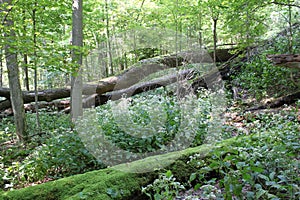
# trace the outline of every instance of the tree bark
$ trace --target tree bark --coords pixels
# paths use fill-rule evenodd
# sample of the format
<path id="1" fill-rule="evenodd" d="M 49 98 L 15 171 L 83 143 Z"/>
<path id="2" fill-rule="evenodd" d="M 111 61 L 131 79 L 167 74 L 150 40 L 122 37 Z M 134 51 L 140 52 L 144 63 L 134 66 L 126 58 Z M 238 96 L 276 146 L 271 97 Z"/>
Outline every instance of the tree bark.
<path id="1" fill-rule="evenodd" d="M 17 59 L 17 48 L 12 45 L 16 37 L 13 27 L 13 21 L 6 16 L 6 18 L 4 22 L 7 29 L 5 33 L 6 42 L 4 49 L 5 49 L 6 63 L 8 71 L 8 75 L 10 91 L 10 99 L 12 106 L 16 128 L 16 133 L 18 138 L 20 142 L 24 142 L 28 139 L 26 131 L 26 127 L 25 114 L 22 95 L 21 87 L 19 77 L 19 71 Z M 0 0 L 1 4 L 7 3 L 9 5 L 11 4 L 11 0 Z"/>
<path id="2" fill-rule="evenodd" d="M 213 61 L 216 62 L 217 60 L 217 53 L 216 55 L 217 49 L 217 23 L 218 19 L 217 17 L 213 17 L 213 40 L 214 46 Z"/>
<path id="3" fill-rule="evenodd" d="M 110 31 L 110 24 L 109 13 L 109 9 L 108 0 L 105 0 L 105 18 L 106 28 L 105 26 L 106 32 L 106 36 L 107 42 L 106 40 L 107 50 L 107 58 L 108 62 L 107 71 L 109 72 L 109 70 L 111 75 L 115 74 L 114 73 L 114 70 L 112 56 L 111 40 Z M 107 74 L 108 75 L 109 73 L 108 72 Z"/>
<path id="4" fill-rule="evenodd" d="M 176 82 L 180 79 L 181 80 L 187 78 L 193 74 L 194 72 L 193 70 L 189 69 L 190 70 L 186 70 L 180 71 L 177 75 L 177 73 L 160 78 L 147 82 L 142 83 L 134 85 L 125 89 L 115 91 L 100 95 L 101 94 L 97 94 L 97 96 L 95 96 L 95 106 L 98 106 L 104 104 L 109 100 L 113 100 L 113 101 L 121 99 L 123 97 L 128 97 L 133 96 L 137 94 L 143 93 L 143 92 L 166 86 Z M 189 87 L 191 88 L 186 88 L 186 90 L 190 90 L 192 93 L 191 89 L 193 88 Z"/>
<path id="5" fill-rule="evenodd" d="M 268 60 L 270 60 L 274 65 L 287 67 L 290 68 L 300 69 L 300 54 L 279 54 L 275 55 L 268 55 L 266 56 Z"/>
<path id="6" fill-rule="evenodd" d="M 296 92 L 280 97 L 273 100 L 265 104 L 258 106 L 247 109 L 246 111 L 252 111 L 266 109 L 273 108 L 277 108 L 284 105 L 285 104 L 289 105 L 295 103 L 299 98 L 300 100 L 300 91 L 296 91 Z"/>
<path id="7" fill-rule="evenodd" d="M 76 120 L 80 115 L 81 117 L 83 113 L 82 104 L 82 68 L 81 70 L 82 62 L 82 57 L 83 35 L 83 15 L 82 17 L 83 7 L 82 9 L 83 4 L 82 0 L 73 0 L 73 4 L 72 25 L 72 44 L 74 48 L 72 52 L 72 61 L 78 65 L 78 68 L 76 76 L 72 76 L 71 85 L 71 116 L 72 120 Z"/>
<path id="8" fill-rule="evenodd" d="M 3 61 L 2 63 L 3 55 L 2 57 L 3 53 L 2 55 L 3 51 L 1 46 L 0 51 L 0 87 L 4 86 L 3 85 Z"/>

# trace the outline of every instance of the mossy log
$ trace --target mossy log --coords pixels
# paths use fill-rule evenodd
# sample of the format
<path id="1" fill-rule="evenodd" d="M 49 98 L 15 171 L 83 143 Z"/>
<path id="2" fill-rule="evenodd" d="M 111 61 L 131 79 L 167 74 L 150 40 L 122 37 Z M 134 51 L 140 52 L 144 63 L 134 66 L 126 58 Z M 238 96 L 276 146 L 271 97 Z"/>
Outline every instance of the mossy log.
<path id="1" fill-rule="evenodd" d="M 210 150 L 237 143 L 241 140 L 245 140 L 246 136 L 243 138 L 233 138 L 225 140 L 217 145 L 215 144 L 208 144 L 193 148 L 186 149 L 181 151 L 175 152 L 150 157 L 130 163 L 123 164 L 110 168 L 94 171 L 57 180 L 17 190 L 4 192 L 0 192 L 0 200 L 31 200 L 35 199 L 44 200 L 77 200 L 75 199 L 104 200 L 118 199 L 127 200 L 138 200 L 149 199 L 141 193 L 141 187 L 151 183 L 157 177 L 159 173 L 167 169 L 171 170 L 178 181 L 187 181 L 191 173 L 196 172 L 197 168 L 187 164 L 190 155 L 196 154 L 203 156 L 203 159 L 210 156 L 211 152 Z M 159 170 L 157 164 L 158 159 L 162 163 L 167 164 Z M 141 172 L 146 170 L 151 172 L 137 173 L 132 172 Z M 112 196 L 111 191 L 114 191 L 115 197 Z"/>

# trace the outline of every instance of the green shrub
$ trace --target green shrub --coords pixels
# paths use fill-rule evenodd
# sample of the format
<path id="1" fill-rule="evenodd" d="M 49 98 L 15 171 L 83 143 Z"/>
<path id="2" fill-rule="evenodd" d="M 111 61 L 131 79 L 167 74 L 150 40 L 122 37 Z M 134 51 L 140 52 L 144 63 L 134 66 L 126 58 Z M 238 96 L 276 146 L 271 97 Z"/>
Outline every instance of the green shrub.
<path id="1" fill-rule="evenodd" d="M 241 73 L 234 78 L 234 82 L 246 90 L 253 96 L 259 100 L 266 97 L 271 96 L 279 96 L 295 90 L 296 87 L 290 79 L 291 69 L 275 66 L 265 59 L 265 54 L 254 58 L 248 63 L 244 63 L 243 68 Z"/>
<path id="2" fill-rule="evenodd" d="M 0 159 L 1 157 L 0 174 L 1 181 L 0 184 L 1 188 L 8 189 L 14 187 L 22 187 L 37 181 L 37 183 L 68 176 L 106 167 L 94 158 L 87 150 L 76 132 L 72 131 L 70 128 L 71 125 L 69 115 L 61 114 L 54 114 L 41 112 L 40 117 L 41 133 L 36 132 L 35 114 L 26 114 L 28 124 L 28 128 L 31 139 L 30 143 L 25 146 L 15 144 L 4 146 L 6 150 L 1 152 Z M 1 136 L 5 142 L 14 129 L 13 123 L 10 127 L 10 121 L 6 120 L 4 122 L 8 124 L 3 133 L 7 134 Z M 3 122 L 2 127 L 6 126 Z"/>
<path id="3" fill-rule="evenodd" d="M 167 171 L 166 173 L 160 174 L 158 178 L 154 180 L 154 182 L 142 188 L 142 192 L 146 194 L 151 200 L 172 200 L 179 195 L 179 192 L 186 188 L 179 182 L 175 180 L 177 179 L 173 176 L 171 171 Z"/>
<path id="4" fill-rule="evenodd" d="M 221 189 L 222 193 L 220 197 L 220 192 L 213 194 L 222 198 L 230 199 L 234 196 L 239 199 L 299 199 L 300 195 L 299 174 L 299 158 L 300 153 L 299 136 L 299 125 L 297 121 L 295 112 L 284 112 L 276 115 L 270 114 L 262 114 L 257 117 L 257 121 L 253 122 L 256 126 L 251 126 L 253 130 L 251 131 L 254 135 L 246 139 L 241 140 L 237 139 L 234 143 L 229 146 L 224 146 L 214 149 L 204 158 L 200 155 L 191 156 L 189 163 L 198 166 L 198 172 L 191 174 L 190 183 L 195 184 L 195 191 L 205 185 L 211 185 L 211 187 L 217 187 Z"/>
<path id="5" fill-rule="evenodd" d="M 38 182 L 47 180 L 56 179 L 97 169 L 103 168 L 105 166 L 97 161 L 86 149 L 78 136 L 75 132 L 69 130 L 65 130 L 64 133 L 59 134 L 50 138 L 46 140 L 44 144 L 35 148 L 25 159 L 20 162 L 14 162 L 11 166 L 6 169 L 7 174 L 6 175 L 10 178 L 11 186 L 28 184 L 34 182 Z"/>

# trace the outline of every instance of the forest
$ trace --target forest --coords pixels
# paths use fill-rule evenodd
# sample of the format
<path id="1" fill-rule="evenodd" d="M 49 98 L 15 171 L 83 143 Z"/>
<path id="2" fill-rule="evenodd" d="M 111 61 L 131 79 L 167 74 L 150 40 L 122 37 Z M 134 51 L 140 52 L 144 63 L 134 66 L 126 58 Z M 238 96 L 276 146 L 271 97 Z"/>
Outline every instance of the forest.
<path id="1" fill-rule="evenodd" d="M 112 199 L 135 200 L 259 200 L 300 199 L 300 4 L 299 0 L 136 0 L 127 1 L 107 0 L 59 0 L 0 0 L 0 200 L 47 200 L 84 199 L 107 200 Z"/>

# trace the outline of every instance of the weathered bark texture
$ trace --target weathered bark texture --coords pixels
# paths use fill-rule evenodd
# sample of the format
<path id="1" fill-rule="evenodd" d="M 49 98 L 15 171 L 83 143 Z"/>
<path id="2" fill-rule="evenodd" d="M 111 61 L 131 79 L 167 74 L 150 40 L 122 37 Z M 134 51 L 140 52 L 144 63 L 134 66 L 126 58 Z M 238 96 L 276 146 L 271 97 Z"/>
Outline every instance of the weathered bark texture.
<path id="1" fill-rule="evenodd" d="M 50 102 L 54 100 L 59 99 L 70 97 L 70 89 L 49 89 L 51 90 L 47 90 L 39 91 L 38 95 L 38 99 L 39 101 L 43 101 Z M 11 107 L 11 104 L 9 98 L 10 98 L 10 94 L 9 89 L 5 88 L 0 88 L 0 96 L 4 97 L 8 100 L 4 100 L 0 102 L 0 110 L 4 110 Z M 30 103 L 35 101 L 35 94 L 32 90 L 31 92 L 24 91 L 23 94 L 23 98 L 22 102 L 25 103 Z"/>
<path id="2" fill-rule="evenodd" d="M 82 0 L 73 0 L 72 13 L 72 44 L 74 48 L 72 51 L 72 61 L 78 65 L 77 75 L 76 76 L 72 76 L 71 81 L 71 116 L 72 120 L 76 120 L 80 115 L 81 117 L 83 113 L 82 104 L 82 92 L 83 88 L 82 77 L 82 70 L 81 68 L 83 59 L 81 49 L 83 45 L 83 4 Z"/>
<path id="3" fill-rule="evenodd" d="M 187 78 L 193 74 L 193 70 L 183 70 L 176 74 L 169 75 L 164 77 L 147 82 L 139 84 L 134 85 L 125 89 L 119 90 L 104 94 L 95 96 L 95 106 L 98 106 L 104 104 L 109 100 L 116 100 L 120 99 L 125 96 L 129 97 L 146 91 L 153 90 L 160 87 L 166 86 L 173 83 L 177 82 L 179 79 L 183 79 Z M 185 88 L 188 90 L 191 88 Z"/>
<path id="4" fill-rule="evenodd" d="M 295 103 L 299 98 L 300 100 L 300 91 L 298 91 L 293 93 L 282 97 L 277 98 L 263 105 L 258 106 L 250 108 L 245 111 L 251 111 L 265 109 L 273 108 L 277 108 L 286 104 L 290 105 L 291 104 Z"/>
<path id="5" fill-rule="evenodd" d="M 267 55 L 267 59 L 271 61 L 274 65 L 283 66 L 285 67 L 299 69 L 300 71 L 300 54 L 280 54 L 276 55 Z"/>

